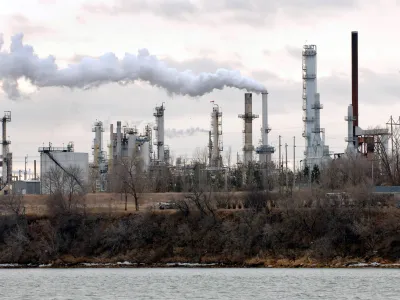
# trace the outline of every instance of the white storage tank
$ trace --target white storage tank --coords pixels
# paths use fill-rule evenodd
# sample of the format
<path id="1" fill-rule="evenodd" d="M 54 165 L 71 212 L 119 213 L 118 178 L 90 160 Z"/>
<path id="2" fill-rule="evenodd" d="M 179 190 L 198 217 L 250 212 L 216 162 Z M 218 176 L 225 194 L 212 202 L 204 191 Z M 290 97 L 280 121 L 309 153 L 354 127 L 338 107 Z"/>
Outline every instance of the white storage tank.
<path id="1" fill-rule="evenodd" d="M 148 171 L 150 163 L 150 146 L 148 141 L 147 141 L 143 143 L 140 148 L 140 152 L 141 158 L 143 162 L 143 165 L 144 171 Z"/>
<path id="2" fill-rule="evenodd" d="M 89 180 L 89 153 L 71 152 L 64 152 L 52 151 L 48 153 L 64 168 L 67 169 L 71 167 L 78 167 L 81 173 L 79 177 L 83 180 L 82 184 L 86 186 Z M 46 152 L 40 152 L 40 177 L 41 181 L 40 188 L 41 194 L 49 194 L 50 192 L 43 180 L 48 172 L 53 168 L 60 168 L 49 156 Z"/>

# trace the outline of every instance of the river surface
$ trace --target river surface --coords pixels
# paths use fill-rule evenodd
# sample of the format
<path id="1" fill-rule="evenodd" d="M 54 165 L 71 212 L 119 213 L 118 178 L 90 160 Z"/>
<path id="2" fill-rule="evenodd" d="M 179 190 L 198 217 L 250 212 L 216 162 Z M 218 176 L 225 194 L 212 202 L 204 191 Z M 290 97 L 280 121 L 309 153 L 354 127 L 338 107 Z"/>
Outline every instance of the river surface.
<path id="1" fill-rule="evenodd" d="M 75 299 L 79 300 L 94 299 L 172 299 L 176 300 L 185 299 L 276 299 L 280 300 L 293 299 L 392 299 L 400 299 L 400 270 L 392 269 L 203 269 L 164 268 L 160 269 L 0 269 L 0 296 L 1 300 L 18 299 L 38 299 L 42 300 L 53 299 Z"/>

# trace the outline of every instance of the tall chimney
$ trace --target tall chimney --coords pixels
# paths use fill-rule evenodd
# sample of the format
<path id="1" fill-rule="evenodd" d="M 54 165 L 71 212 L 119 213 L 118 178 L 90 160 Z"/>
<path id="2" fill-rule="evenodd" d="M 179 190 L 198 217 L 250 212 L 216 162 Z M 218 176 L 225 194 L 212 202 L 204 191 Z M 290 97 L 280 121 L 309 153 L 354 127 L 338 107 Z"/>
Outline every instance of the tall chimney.
<path id="1" fill-rule="evenodd" d="M 243 159 L 243 161 L 246 166 L 251 162 L 252 162 L 254 147 L 252 141 L 252 127 L 253 119 L 258 118 L 258 115 L 253 114 L 252 109 L 252 93 L 245 93 L 245 113 L 241 115 L 237 116 L 240 118 L 244 120 L 244 131 L 243 129 L 244 136 Z"/>
<path id="2" fill-rule="evenodd" d="M 34 180 L 37 180 L 36 175 L 36 160 L 34 160 Z"/>
<path id="3" fill-rule="evenodd" d="M 358 119 L 359 121 L 358 104 L 358 32 L 356 31 L 352 31 L 351 36 L 352 63 L 352 96 L 353 118 L 354 118 L 353 125 L 353 137 L 355 137 L 355 129 L 358 125 L 359 127 Z M 354 143 L 356 142 L 355 140 Z"/>
<path id="4" fill-rule="evenodd" d="M 122 149 L 121 145 L 122 141 L 121 121 L 117 121 L 117 133 L 116 150 L 116 155 L 117 159 L 120 159 L 122 155 Z"/>

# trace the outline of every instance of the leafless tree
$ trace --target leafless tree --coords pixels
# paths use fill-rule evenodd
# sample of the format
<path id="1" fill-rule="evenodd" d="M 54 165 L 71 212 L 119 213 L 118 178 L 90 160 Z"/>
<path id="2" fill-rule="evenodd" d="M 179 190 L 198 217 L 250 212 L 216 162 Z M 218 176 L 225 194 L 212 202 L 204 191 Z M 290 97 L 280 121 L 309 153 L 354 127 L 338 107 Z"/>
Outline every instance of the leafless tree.
<path id="1" fill-rule="evenodd" d="M 193 161 L 194 162 L 206 165 L 208 160 L 208 148 L 206 147 L 202 148 L 198 147 L 194 150 L 192 159 Z"/>
<path id="2" fill-rule="evenodd" d="M 4 211 L 7 214 L 12 214 L 18 217 L 25 215 L 25 212 L 26 208 L 23 202 L 23 195 L 19 194 L 12 193 L 8 195 L 4 195 L 0 197 L 0 211 Z"/>
<path id="3" fill-rule="evenodd" d="M 49 193 L 50 195 L 48 199 L 48 209 L 53 213 L 63 213 L 67 212 L 70 213 L 77 210 L 83 204 L 87 190 L 87 189 L 83 175 L 83 170 L 78 166 L 70 166 L 64 169 L 57 167 L 52 167 L 49 171 L 45 173 L 42 179 L 42 186 L 45 192 Z"/>
<path id="4" fill-rule="evenodd" d="M 97 192 L 96 191 L 96 182 L 99 178 L 99 172 L 97 168 L 91 167 L 89 169 L 89 183 L 88 181 L 89 186 L 89 190 L 93 193 Z"/>
<path id="5" fill-rule="evenodd" d="M 397 129 L 396 131 L 394 131 L 392 136 L 378 136 L 376 139 L 376 149 L 377 159 L 374 165 L 375 168 L 374 177 L 379 178 L 381 175 L 383 183 L 391 185 L 400 185 L 400 133 Z M 391 149 L 388 149 L 388 138 L 390 142 L 393 142 Z"/>
<path id="6" fill-rule="evenodd" d="M 114 171 L 115 175 L 115 180 L 117 180 L 117 184 L 116 186 L 119 191 L 120 192 L 125 194 L 125 210 L 127 210 L 127 193 L 133 196 L 135 203 L 135 210 L 138 211 L 139 209 L 139 202 L 140 194 L 145 191 L 149 183 L 147 173 L 143 171 L 142 164 L 143 163 L 141 159 L 136 157 L 132 158 L 128 158 L 124 157 L 126 158 L 122 158 L 118 161 Z"/>
<path id="7" fill-rule="evenodd" d="M 231 165 L 232 151 L 232 150 L 231 146 L 229 146 L 227 151 L 225 153 L 225 162 L 226 166 L 230 169 Z"/>
<path id="8" fill-rule="evenodd" d="M 188 206 L 193 206 L 199 211 L 202 216 L 212 216 L 215 220 L 216 216 L 216 211 L 217 209 L 213 200 L 213 196 L 212 189 L 207 190 L 209 191 L 202 190 L 204 189 L 193 188 L 191 192 L 185 195 L 185 199 L 188 203 Z"/>

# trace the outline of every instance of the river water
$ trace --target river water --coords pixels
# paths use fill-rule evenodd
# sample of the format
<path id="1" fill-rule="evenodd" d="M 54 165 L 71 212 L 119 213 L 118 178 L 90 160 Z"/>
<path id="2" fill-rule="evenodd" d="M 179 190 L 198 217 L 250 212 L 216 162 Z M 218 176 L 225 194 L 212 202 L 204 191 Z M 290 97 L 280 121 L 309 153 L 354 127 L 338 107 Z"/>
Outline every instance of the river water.
<path id="1" fill-rule="evenodd" d="M 1 300 L 18 299 L 38 299 L 42 300 L 53 299 L 72 299 L 76 300 L 97 299 L 172 299 L 176 300 L 185 299 L 248 299 L 252 300 L 263 299 L 326 299 L 400 299 L 400 270 L 392 269 L 201 269 L 163 268 L 161 269 L 6 269 L 0 270 L 0 296 Z"/>

